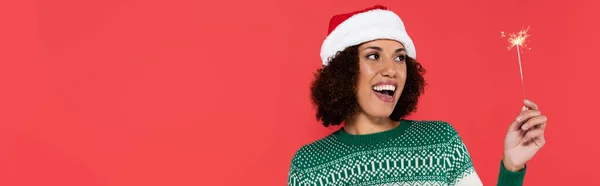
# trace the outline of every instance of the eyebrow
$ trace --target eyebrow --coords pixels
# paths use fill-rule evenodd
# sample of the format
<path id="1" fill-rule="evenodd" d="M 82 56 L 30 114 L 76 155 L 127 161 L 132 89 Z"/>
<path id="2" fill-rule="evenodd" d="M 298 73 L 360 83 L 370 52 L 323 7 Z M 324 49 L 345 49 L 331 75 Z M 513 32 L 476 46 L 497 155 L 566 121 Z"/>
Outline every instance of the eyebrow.
<path id="1" fill-rule="evenodd" d="M 370 46 L 368 47 L 367 47 L 363 50 L 372 49 L 378 51 L 382 51 L 383 49 L 379 47 L 374 46 Z M 404 48 L 400 48 L 396 49 L 395 53 L 402 52 L 402 51 L 406 51 L 406 49 Z"/>

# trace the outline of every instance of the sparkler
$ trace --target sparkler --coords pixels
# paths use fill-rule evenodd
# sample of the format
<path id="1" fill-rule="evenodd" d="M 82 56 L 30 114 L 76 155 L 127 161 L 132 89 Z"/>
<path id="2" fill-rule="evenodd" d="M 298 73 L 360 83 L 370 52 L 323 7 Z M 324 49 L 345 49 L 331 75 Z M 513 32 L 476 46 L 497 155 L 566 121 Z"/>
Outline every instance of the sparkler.
<path id="1" fill-rule="evenodd" d="M 524 86 L 523 73 L 521 61 L 521 49 L 526 48 L 530 50 L 532 48 L 528 48 L 526 41 L 530 35 L 530 34 L 527 33 L 529 29 L 529 25 L 526 29 L 522 30 L 517 33 L 512 33 L 508 34 L 508 36 L 503 32 L 501 30 L 501 37 L 508 37 L 508 42 L 509 40 L 510 45 L 507 50 L 513 49 L 511 48 L 516 47 L 517 52 L 520 71 L 521 80 L 522 84 L 522 90 L 524 98 L 525 98 L 525 91 Z"/>

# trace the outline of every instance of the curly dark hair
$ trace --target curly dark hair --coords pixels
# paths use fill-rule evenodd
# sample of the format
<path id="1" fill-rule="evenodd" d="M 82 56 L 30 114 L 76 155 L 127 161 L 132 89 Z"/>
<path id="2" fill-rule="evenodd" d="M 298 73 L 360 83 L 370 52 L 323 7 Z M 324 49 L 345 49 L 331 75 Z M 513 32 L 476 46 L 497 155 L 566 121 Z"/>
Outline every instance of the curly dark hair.
<path id="1" fill-rule="evenodd" d="M 359 107 L 356 96 L 356 86 L 358 82 L 359 66 L 358 45 L 349 47 L 338 53 L 335 57 L 331 59 L 328 65 L 321 68 L 314 74 L 315 78 L 310 87 L 312 101 L 317 110 L 316 115 L 317 120 L 320 120 L 325 127 L 338 125 L 346 119 L 354 115 L 358 112 Z M 416 110 L 419 96 L 424 93 L 424 89 L 426 85 L 424 78 L 425 70 L 414 58 L 406 57 L 407 72 L 407 76 L 403 91 L 390 117 L 393 121 L 398 121 Z"/>

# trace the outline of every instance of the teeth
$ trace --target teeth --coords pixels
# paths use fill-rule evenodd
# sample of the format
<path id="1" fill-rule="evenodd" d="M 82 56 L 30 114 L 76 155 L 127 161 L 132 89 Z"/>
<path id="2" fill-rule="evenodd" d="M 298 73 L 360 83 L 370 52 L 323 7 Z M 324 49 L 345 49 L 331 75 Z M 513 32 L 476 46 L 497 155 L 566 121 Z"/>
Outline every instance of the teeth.
<path id="1" fill-rule="evenodd" d="M 394 85 L 377 85 L 379 86 L 375 86 L 374 85 L 373 90 L 380 91 L 387 90 L 394 91 L 396 90 L 396 86 Z"/>

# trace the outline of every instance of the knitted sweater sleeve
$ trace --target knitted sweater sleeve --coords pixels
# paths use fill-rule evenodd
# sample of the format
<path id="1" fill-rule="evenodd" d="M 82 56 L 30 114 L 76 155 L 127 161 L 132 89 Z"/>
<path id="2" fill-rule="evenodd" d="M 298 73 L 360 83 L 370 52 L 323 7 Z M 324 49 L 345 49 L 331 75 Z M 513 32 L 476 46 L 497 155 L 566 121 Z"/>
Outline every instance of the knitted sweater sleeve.
<path id="1" fill-rule="evenodd" d="M 451 163 L 449 163 L 449 175 L 450 185 L 459 186 L 466 186 L 483 185 L 475 170 L 471 160 L 470 154 L 466 146 L 454 128 L 449 124 L 446 125 L 447 133 L 450 139 L 448 143 L 447 156 Z M 523 181 L 526 170 L 526 168 L 518 172 L 512 172 L 506 169 L 501 162 L 500 165 L 500 170 L 498 178 L 497 186 L 522 186 Z"/>
<path id="2" fill-rule="evenodd" d="M 445 123 L 446 132 L 445 132 L 448 139 L 445 157 L 448 178 L 451 186 L 482 186 L 483 184 L 480 179 L 472 163 L 470 154 L 466 146 L 463 142 L 461 138 L 453 127 L 449 124 Z"/>
<path id="3" fill-rule="evenodd" d="M 288 186 L 297 186 L 304 185 L 304 176 L 302 168 L 301 169 L 300 164 L 302 156 L 302 147 L 294 156 L 291 163 L 288 174 Z"/>
<path id="4" fill-rule="evenodd" d="M 500 173 L 499 173 L 497 185 L 500 186 L 522 186 L 523 184 L 524 177 L 527 167 L 526 167 L 522 170 L 518 172 L 512 172 L 506 169 L 502 163 L 502 160 L 500 163 Z"/>

